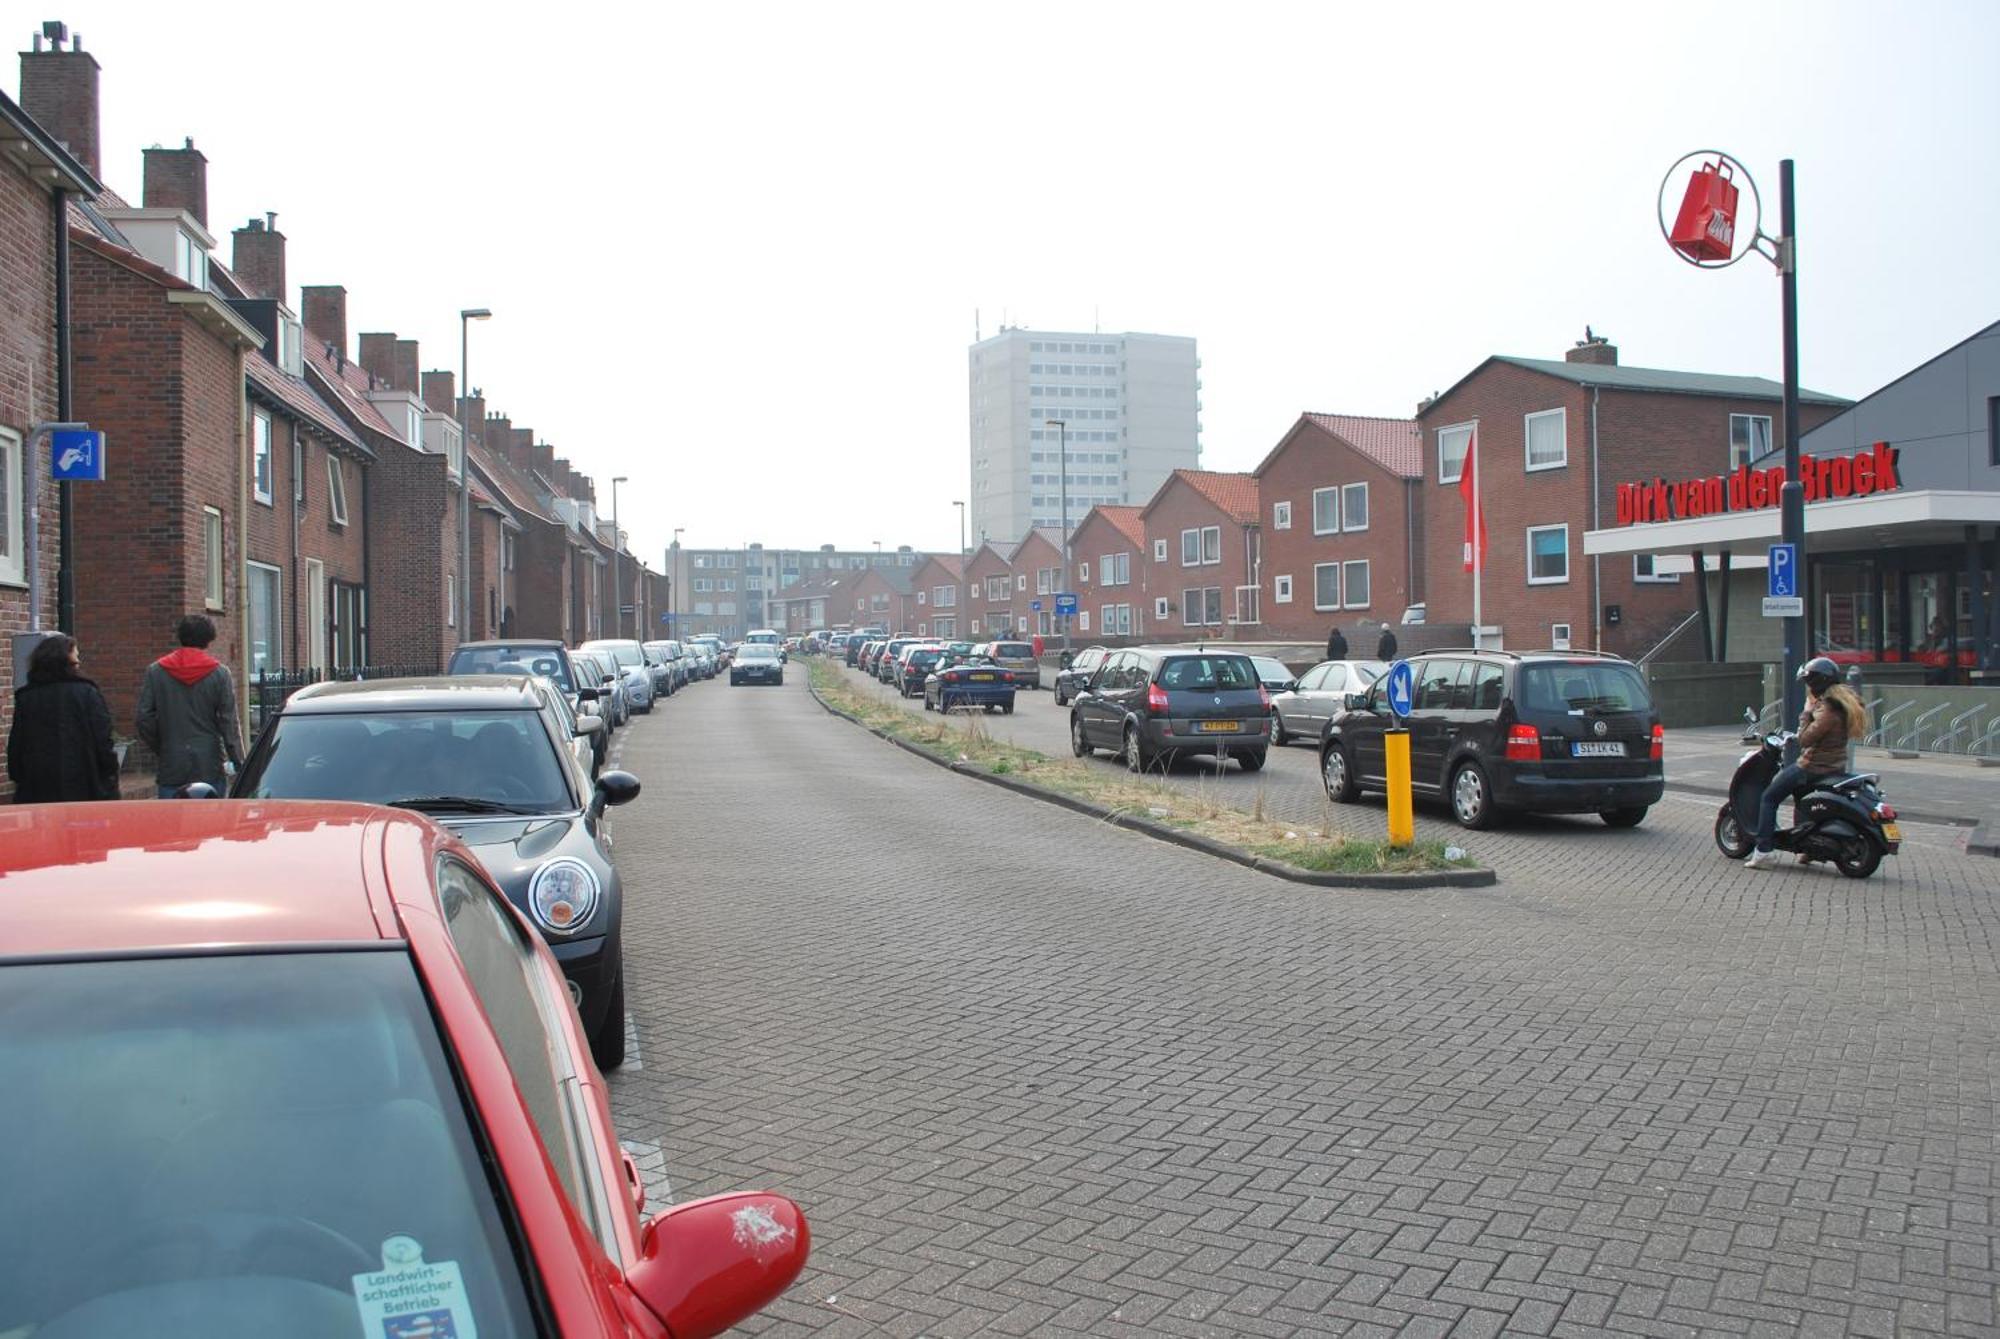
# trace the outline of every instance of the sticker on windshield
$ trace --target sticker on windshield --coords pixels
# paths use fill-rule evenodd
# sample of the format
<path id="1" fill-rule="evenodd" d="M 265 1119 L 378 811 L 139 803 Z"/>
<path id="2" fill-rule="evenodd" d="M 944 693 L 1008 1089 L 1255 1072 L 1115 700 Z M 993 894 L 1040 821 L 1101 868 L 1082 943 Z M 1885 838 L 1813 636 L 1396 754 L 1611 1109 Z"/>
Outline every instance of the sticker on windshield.
<path id="1" fill-rule="evenodd" d="M 382 1241 L 383 1271 L 352 1275 L 352 1284 L 365 1336 L 371 1339 L 476 1339 L 477 1334 L 459 1266 L 453 1261 L 424 1263 L 421 1244 L 412 1237 L 397 1234 Z"/>

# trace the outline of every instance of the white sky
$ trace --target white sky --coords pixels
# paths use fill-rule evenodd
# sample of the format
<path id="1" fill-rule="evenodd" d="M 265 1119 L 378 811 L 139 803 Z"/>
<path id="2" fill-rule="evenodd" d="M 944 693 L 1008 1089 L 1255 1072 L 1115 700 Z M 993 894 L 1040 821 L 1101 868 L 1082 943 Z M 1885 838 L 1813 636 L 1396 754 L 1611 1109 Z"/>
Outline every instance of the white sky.
<path id="1" fill-rule="evenodd" d="M 687 544 L 953 548 L 967 472 L 966 355 L 974 324 L 1166 332 L 1199 339 L 1207 467 L 1250 469 L 1303 409 L 1402 416 L 1493 352 L 1559 358 L 1589 323 L 1635 365 L 1778 376 L 1779 284 L 1762 260 L 1700 274 L 1669 255 L 1655 222 L 1659 178 L 1683 151 L 1722 147 L 1751 166 L 1776 227 L 1777 159 L 1798 161 L 1803 384 L 1861 396 L 2000 316 L 2000 4 L 1426 4 L 1418 6 L 1139 3 L 591 5 L 582 10 L 512 3 L 274 4 L 205 17 L 173 4 L 72 0 L 12 11 L 21 50 L 43 16 L 63 17 L 102 64 L 104 176 L 136 202 L 143 146 L 192 138 L 208 157 L 211 231 L 277 210 L 293 284 L 345 284 L 350 329 L 420 338 L 426 367 L 458 366 L 457 310 L 487 305 L 496 319 L 472 329 L 472 384 L 600 482 L 622 473 L 621 521 L 654 566 L 676 526 Z"/>

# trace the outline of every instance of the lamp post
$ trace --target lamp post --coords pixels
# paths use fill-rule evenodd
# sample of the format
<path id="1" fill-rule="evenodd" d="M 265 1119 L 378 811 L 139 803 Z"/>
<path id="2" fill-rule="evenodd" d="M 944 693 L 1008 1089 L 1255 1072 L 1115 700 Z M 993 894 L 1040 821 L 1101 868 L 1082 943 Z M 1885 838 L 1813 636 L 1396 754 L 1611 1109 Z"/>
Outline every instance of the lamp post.
<path id="1" fill-rule="evenodd" d="M 680 537 L 684 532 L 685 527 L 676 527 L 673 531 L 667 561 L 669 580 L 669 621 L 670 635 L 676 640 L 681 640 L 677 614 L 677 600 L 680 587 L 679 573 Z"/>
<path id="2" fill-rule="evenodd" d="M 461 383 L 460 410 L 461 442 L 460 467 L 459 622 L 460 641 L 471 639 L 472 606 L 470 572 L 470 485 L 469 452 L 471 441 L 470 425 L 467 417 L 471 393 L 469 378 L 469 325 L 472 320 L 488 320 L 492 314 L 488 308 L 461 310 Z"/>
<path id="3" fill-rule="evenodd" d="M 1066 420 L 1049 419 L 1045 426 L 1058 428 L 1059 435 L 1060 482 L 1062 545 L 1062 572 L 1058 587 L 1069 582 L 1068 573 L 1070 565 L 1070 529 L 1068 523 L 1067 486 Z M 1063 651 L 1068 652 L 1070 645 L 1070 627 L 1074 614 L 1062 618 Z"/>
<path id="4" fill-rule="evenodd" d="M 622 609 L 623 595 L 621 554 L 622 550 L 622 534 L 619 524 L 618 486 L 629 479 L 625 476 L 615 476 L 611 481 L 614 531 L 613 542 L 614 627 L 618 638 L 624 638 L 625 632 Z"/>

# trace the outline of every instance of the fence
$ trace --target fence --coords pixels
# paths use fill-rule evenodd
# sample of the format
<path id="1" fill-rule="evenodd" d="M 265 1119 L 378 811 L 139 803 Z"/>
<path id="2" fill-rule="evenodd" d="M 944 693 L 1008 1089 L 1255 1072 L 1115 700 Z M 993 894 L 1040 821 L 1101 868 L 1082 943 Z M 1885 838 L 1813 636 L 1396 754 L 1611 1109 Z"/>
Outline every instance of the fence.
<path id="1" fill-rule="evenodd" d="M 438 674 L 437 667 L 393 666 L 346 666 L 330 668 L 308 668 L 259 672 L 252 677 L 247 696 L 252 737 L 259 733 L 268 716 L 279 709 L 298 690 L 311 684 L 326 681 L 342 682 L 403 677 L 423 677 Z"/>

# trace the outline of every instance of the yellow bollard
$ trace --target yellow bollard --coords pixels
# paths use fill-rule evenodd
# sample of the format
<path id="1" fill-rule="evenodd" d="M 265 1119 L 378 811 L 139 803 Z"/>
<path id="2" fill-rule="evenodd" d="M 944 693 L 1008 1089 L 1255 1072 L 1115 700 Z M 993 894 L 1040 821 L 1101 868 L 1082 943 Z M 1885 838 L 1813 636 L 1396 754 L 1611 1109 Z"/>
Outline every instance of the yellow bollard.
<path id="1" fill-rule="evenodd" d="M 1408 729 L 1387 730 L 1384 734 L 1387 787 L 1388 842 L 1391 846 L 1404 847 L 1412 845 L 1414 840 L 1410 759 L 1410 735 Z"/>

